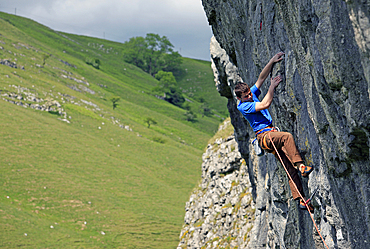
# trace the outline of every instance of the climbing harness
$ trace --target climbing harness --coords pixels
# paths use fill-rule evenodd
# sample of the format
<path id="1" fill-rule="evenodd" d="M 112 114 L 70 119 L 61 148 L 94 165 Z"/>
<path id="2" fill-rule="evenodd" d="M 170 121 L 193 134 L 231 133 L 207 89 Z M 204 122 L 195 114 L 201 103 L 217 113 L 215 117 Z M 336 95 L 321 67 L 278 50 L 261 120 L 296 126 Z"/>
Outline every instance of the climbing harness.
<path id="1" fill-rule="evenodd" d="M 274 152 L 272 149 L 268 147 L 266 139 L 267 134 L 270 134 L 270 132 L 274 132 L 278 131 L 277 129 L 273 128 L 266 134 L 265 134 L 262 140 L 262 148 L 266 150 L 268 150 Z M 272 153 L 274 154 L 276 153 Z"/>
<path id="2" fill-rule="evenodd" d="M 279 159 L 289 178 L 292 181 L 293 185 L 299 194 L 300 198 L 304 201 L 304 204 L 308 211 L 315 227 L 323 242 L 327 249 L 329 249 L 329 248 L 326 243 L 322 236 L 310 211 L 308 205 L 311 200 L 316 192 L 317 192 L 318 188 L 316 188 L 316 189 L 311 196 L 306 202 L 303 196 L 302 196 L 296 185 L 290 175 L 277 149 L 275 145 L 272 140 L 270 132 L 269 133 L 269 137 L 272 144 L 277 155 L 278 155 Z"/>
<path id="3" fill-rule="evenodd" d="M 274 127 L 270 125 L 270 126 L 267 127 L 260 130 L 256 132 L 256 138 L 257 136 L 257 135 L 266 132 L 276 132 L 281 130 L 277 127 Z M 275 154 L 275 150 L 274 152 L 273 148 L 269 148 L 267 144 L 266 139 L 267 133 L 266 133 L 263 138 L 262 141 L 262 146 L 260 146 L 263 150 L 262 151 L 266 150 L 271 153 L 274 154 Z M 257 138 L 252 142 L 253 144 L 257 139 Z M 258 147 L 259 145 L 257 141 L 257 143 Z M 257 152 L 256 154 L 258 155 Z M 261 157 L 263 154 L 262 152 L 262 154 Z"/>
<path id="4" fill-rule="evenodd" d="M 263 148 L 267 146 L 263 145 L 262 149 L 258 142 L 257 138 L 256 138 L 252 141 L 252 143 L 253 147 L 257 156 L 261 156 L 260 157 L 264 155 L 264 150 L 269 148 Z M 268 126 L 256 132 L 256 136 L 261 133 L 268 131 L 278 130 L 280 128 L 271 127 L 273 126 Z"/>
<path id="5" fill-rule="evenodd" d="M 256 132 L 256 136 L 259 134 L 266 132 L 266 131 L 279 130 L 279 128 L 271 126 L 271 125 L 268 126 Z"/>

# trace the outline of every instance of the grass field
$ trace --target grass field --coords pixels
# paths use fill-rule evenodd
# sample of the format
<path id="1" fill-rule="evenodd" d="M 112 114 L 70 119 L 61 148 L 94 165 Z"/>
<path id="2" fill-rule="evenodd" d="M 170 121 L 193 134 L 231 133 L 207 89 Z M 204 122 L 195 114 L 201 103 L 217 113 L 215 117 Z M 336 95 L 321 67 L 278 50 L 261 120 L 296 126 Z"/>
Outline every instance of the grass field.
<path id="1" fill-rule="evenodd" d="M 163 145 L 144 138 L 137 139 L 135 134 L 124 130 L 118 131 L 114 125 L 107 123 L 99 130 L 100 121 L 87 118 L 83 116 L 74 115 L 75 120 L 72 125 L 49 118 L 50 114 L 32 111 L 1 101 L 1 120 L 8 120 L 1 124 L 1 140 L 2 183 L 1 210 L 3 222 L 1 222 L 1 239 L 3 246 L 36 245 L 41 248 L 54 247 L 67 247 L 72 241 L 74 246 L 97 246 L 101 243 L 113 246 L 143 248 L 153 247 L 160 248 L 162 243 L 175 245 L 179 226 L 183 213 L 183 206 L 189 191 L 200 174 L 199 169 L 188 165 L 190 161 L 201 163 L 197 154 L 187 150 L 178 145 Z M 175 163 L 170 159 L 177 158 Z"/>
<path id="2" fill-rule="evenodd" d="M 184 74 L 179 77 L 179 83 L 195 111 L 200 107 L 199 96 L 205 100 L 215 113 L 209 117 L 198 114 L 197 122 L 188 122 L 184 117 L 185 110 L 158 99 L 149 92 L 158 83 L 154 78 L 135 67 L 122 61 L 122 44 L 99 39 L 56 32 L 30 20 L 0 12 L 0 61 L 7 61 L 8 65 L 0 64 L 0 150 L 0 248 L 175 248 L 184 218 L 184 206 L 192 190 L 200 180 L 201 156 L 208 141 L 216 131 L 221 120 L 226 117 L 226 100 L 219 97 L 214 85 L 210 63 L 184 58 Z M 87 57 L 98 58 L 103 62 L 99 71 L 85 63 Z M 119 106 L 113 110 L 111 96 L 120 96 Z M 148 128 L 144 120 L 149 116 L 158 122 Z M 35 105 L 49 107 L 48 111 L 38 110 Z"/>

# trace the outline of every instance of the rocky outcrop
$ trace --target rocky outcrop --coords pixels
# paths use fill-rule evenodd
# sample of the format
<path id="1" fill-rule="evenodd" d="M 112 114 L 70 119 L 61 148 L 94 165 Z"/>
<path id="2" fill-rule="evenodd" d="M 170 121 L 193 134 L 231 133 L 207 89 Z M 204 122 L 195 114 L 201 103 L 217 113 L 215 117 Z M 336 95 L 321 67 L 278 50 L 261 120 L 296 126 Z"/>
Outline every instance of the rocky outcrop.
<path id="1" fill-rule="evenodd" d="M 234 248 L 241 245 L 247 245 L 249 239 L 249 232 L 253 225 L 251 221 L 254 219 L 255 205 L 252 201 L 251 189 L 252 190 L 246 165 L 239 152 L 237 143 L 233 135 L 226 138 L 217 138 L 215 142 L 208 145 L 206 152 L 203 154 L 202 175 L 202 180 L 198 188 L 194 190 L 189 200 L 186 204 L 185 224 L 181 232 L 179 248 L 199 248 L 203 247 L 210 248 L 218 247 L 223 248 L 230 246 Z M 228 125 L 231 126 L 230 121 L 219 128 L 224 130 Z"/>
<path id="2" fill-rule="evenodd" d="M 65 119 L 67 115 L 60 103 L 52 98 L 48 97 L 45 100 L 41 98 L 37 97 L 37 94 L 31 92 L 31 90 L 21 86 L 9 85 L 10 88 L 15 88 L 18 93 L 0 90 L 0 95 L 3 100 L 16 105 L 22 106 L 26 108 L 30 107 L 30 108 L 42 111 L 52 112 L 56 112 L 60 115 L 63 115 Z"/>
<path id="3" fill-rule="evenodd" d="M 25 70 L 24 66 L 19 66 L 14 62 L 12 62 L 8 59 L 0 59 L 0 63 L 1 65 L 5 65 L 13 68 L 19 68 L 23 70 Z"/>
<path id="4" fill-rule="evenodd" d="M 251 85 L 256 81 L 261 70 L 273 55 L 280 51 L 285 52 L 285 59 L 274 67 L 272 75 L 281 74 L 284 80 L 275 91 L 273 103 L 269 110 L 273 117 L 274 125 L 292 133 L 303 158 L 307 164 L 314 165 L 315 169 L 308 179 L 302 179 L 306 195 L 318 189 L 313 202 L 315 209 L 314 218 L 327 245 L 331 248 L 370 248 L 370 117 L 370 94 L 369 27 L 370 5 L 365 1 L 319 0 L 314 1 L 296 0 L 255 1 L 237 0 L 202 0 L 204 8 L 215 37 L 211 45 L 211 55 L 217 87 L 221 95 L 227 98 L 231 121 L 235 129 L 235 137 L 241 157 L 245 160 L 249 179 L 239 179 L 243 187 L 250 183 L 255 211 L 248 243 L 243 243 L 239 234 L 229 245 L 241 248 L 325 248 L 317 233 L 307 212 L 299 210 L 296 202 L 292 200 L 287 177 L 282 167 L 271 154 L 258 158 L 251 156 L 250 141 L 254 134 L 236 108 L 237 101 L 233 93 L 234 86 L 241 79 Z M 210 240 L 204 239 L 200 247 L 210 248 L 217 247 Z M 197 248 L 190 235 L 187 241 L 188 248 Z M 262 88 L 262 96 L 266 93 L 269 83 L 267 79 Z M 234 168 L 235 174 L 242 174 L 244 168 Z M 214 235 L 221 228 L 216 224 L 212 229 Z M 210 212 L 203 216 L 203 221 L 216 213 Z M 233 215 L 233 222 L 237 224 L 239 217 Z M 191 215 L 185 220 L 192 221 Z"/>

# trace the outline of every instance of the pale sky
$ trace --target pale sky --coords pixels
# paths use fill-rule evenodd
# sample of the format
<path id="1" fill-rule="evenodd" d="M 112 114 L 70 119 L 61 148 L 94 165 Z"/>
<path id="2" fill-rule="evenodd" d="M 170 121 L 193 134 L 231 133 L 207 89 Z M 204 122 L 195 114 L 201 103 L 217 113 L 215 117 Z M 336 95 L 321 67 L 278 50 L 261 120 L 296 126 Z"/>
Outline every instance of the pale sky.
<path id="1" fill-rule="evenodd" d="M 166 36 L 174 46 L 175 51 L 178 51 L 182 56 L 192 58 L 206 60 L 210 60 L 210 54 L 209 50 L 212 33 L 207 21 L 202 5 L 201 0 L 82 0 L 0 0 L 0 11 L 29 18 L 38 22 L 52 29 L 63 32 L 83 35 L 101 38 L 114 41 L 123 42 L 128 41 L 130 37 L 140 36 L 145 37 L 147 33 L 154 33 L 162 36 Z"/>

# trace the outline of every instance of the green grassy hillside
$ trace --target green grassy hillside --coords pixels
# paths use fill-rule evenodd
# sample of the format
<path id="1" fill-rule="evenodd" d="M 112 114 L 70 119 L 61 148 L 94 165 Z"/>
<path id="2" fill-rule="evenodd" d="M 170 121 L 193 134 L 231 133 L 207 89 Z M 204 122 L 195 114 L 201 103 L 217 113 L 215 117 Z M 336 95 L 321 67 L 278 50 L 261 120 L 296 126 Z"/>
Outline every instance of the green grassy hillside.
<path id="1" fill-rule="evenodd" d="M 122 60 L 123 47 L 120 43 L 57 32 L 30 20 L 0 12 L 0 134 L 2 138 L 0 142 L 0 186 L 0 248 L 7 248 L 172 248 L 176 247 L 183 220 L 185 203 L 200 177 L 201 155 L 208 141 L 217 130 L 218 124 L 225 115 L 226 102 L 215 91 L 210 63 L 184 58 L 184 73 L 179 78 L 179 83 L 195 111 L 200 105 L 199 97 L 211 107 L 215 115 L 201 117 L 198 113 L 197 122 L 187 122 L 184 116 L 185 111 L 153 96 L 150 90 L 158 84 L 154 78 Z M 85 63 L 86 58 L 98 58 L 102 63 L 99 70 Z M 113 110 L 111 96 L 120 96 L 119 106 Z M 144 120 L 149 117 L 158 122 L 148 128 Z M 197 93 L 187 93 L 196 86 Z"/>
<path id="2" fill-rule="evenodd" d="M 227 108 L 227 99 L 219 96 L 215 86 L 213 71 L 208 69 L 211 67 L 210 62 L 198 60 L 195 60 L 187 58 L 183 58 L 183 62 L 182 66 L 185 71 L 185 73 L 179 76 L 179 80 L 178 81 L 179 85 L 187 95 L 189 97 L 194 100 L 195 109 L 199 108 L 199 102 L 203 100 L 214 112 L 215 115 L 225 118 L 229 115 Z"/>

